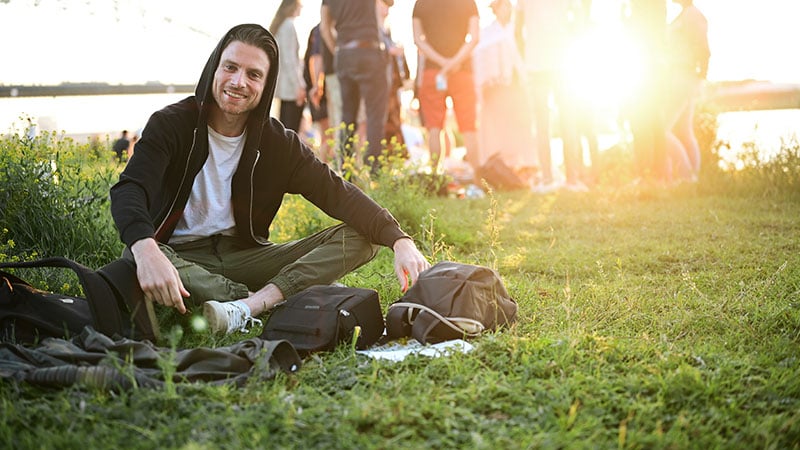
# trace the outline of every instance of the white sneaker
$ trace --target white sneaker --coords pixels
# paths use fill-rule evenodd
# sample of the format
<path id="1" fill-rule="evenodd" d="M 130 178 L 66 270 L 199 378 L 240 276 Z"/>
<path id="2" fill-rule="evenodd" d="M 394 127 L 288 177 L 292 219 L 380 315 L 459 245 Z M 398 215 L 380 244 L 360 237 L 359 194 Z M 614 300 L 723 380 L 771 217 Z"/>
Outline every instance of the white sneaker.
<path id="1" fill-rule="evenodd" d="M 203 314 L 209 325 L 213 333 L 223 333 L 227 335 L 237 331 L 246 333 L 248 324 L 262 325 L 262 321 L 253 317 L 241 306 L 237 303 L 233 302 L 206 301 L 203 306 Z"/>

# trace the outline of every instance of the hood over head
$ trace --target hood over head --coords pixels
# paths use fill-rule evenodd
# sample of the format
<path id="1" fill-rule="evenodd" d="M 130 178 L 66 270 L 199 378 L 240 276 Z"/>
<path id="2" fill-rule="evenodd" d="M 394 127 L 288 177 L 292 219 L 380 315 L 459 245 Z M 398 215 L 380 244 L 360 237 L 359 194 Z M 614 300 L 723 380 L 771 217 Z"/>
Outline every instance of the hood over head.
<path id="1" fill-rule="evenodd" d="M 261 127 L 270 118 L 270 109 L 274 95 L 279 67 L 278 47 L 274 37 L 268 30 L 257 24 L 240 24 L 232 28 L 222 37 L 209 57 L 201 75 L 195 90 L 195 97 L 200 107 L 201 113 L 200 121 L 206 122 L 209 105 L 214 102 L 212 90 L 215 73 L 218 67 L 224 49 L 233 41 L 240 41 L 261 48 L 266 51 L 270 65 L 260 103 L 255 110 L 250 112 L 248 120 L 248 128 L 255 126 Z"/>

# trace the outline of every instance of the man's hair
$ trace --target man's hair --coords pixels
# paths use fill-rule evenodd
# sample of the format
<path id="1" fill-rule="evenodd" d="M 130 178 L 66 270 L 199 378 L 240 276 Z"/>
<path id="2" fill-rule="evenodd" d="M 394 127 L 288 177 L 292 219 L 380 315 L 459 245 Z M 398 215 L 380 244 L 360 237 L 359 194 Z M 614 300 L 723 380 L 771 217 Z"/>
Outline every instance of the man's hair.
<path id="1" fill-rule="evenodd" d="M 222 48 L 227 48 L 232 42 L 237 41 L 260 48 L 269 56 L 271 52 L 272 45 L 269 37 L 260 26 L 241 26 L 233 30 L 227 38 Z"/>

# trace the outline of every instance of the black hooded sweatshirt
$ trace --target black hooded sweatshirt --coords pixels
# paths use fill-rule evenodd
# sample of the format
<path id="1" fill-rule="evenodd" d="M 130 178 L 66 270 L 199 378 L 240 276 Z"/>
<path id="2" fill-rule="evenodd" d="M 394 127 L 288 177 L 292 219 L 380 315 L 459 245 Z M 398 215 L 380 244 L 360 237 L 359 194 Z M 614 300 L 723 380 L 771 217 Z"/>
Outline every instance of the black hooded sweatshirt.
<path id="1" fill-rule="evenodd" d="M 284 194 L 300 194 L 330 216 L 349 225 L 374 243 L 390 247 L 397 239 L 406 237 L 393 216 L 354 185 L 344 180 L 315 157 L 314 153 L 295 134 L 269 115 L 278 71 L 278 49 L 273 36 L 259 25 L 245 24 L 233 28 L 222 38 L 208 59 L 193 95 L 157 111 L 150 117 L 136 146 L 134 154 L 111 191 L 111 212 L 123 242 L 129 246 L 141 239 L 150 237 L 167 244 L 186 206 L 194 180 L 208 157 L 208 140 L 207 121 L 209 106 L 213 104 L 212 84 L 227 37 L 239 27 L 258 27 L 268 36 L 270 44 L 268 55 L 270 66 L 265 88 L 259 106 L 249 113 L 245 147 L 232 181 L 232 200 L 237 236 L 253 245 L 263 245 L 268 242 L 270 226 L 281 204 Z"/>

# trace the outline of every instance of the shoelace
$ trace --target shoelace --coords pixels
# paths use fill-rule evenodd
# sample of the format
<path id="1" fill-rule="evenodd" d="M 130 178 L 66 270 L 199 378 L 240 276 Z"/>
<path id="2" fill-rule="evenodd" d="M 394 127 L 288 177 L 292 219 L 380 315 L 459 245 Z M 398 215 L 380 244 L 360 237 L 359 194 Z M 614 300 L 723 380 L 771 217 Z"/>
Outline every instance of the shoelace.
<path id="1" fill-rule="evenodd" d="M 230 302 L 225 309 L 228 317 L 228 323 L 227 334 L 237 330 L 246 334 L 249 330 L 247 328 L 248 324 L 253 325 L 262 325 L 262 321 L 249 315 L 241 306 Z"/>

